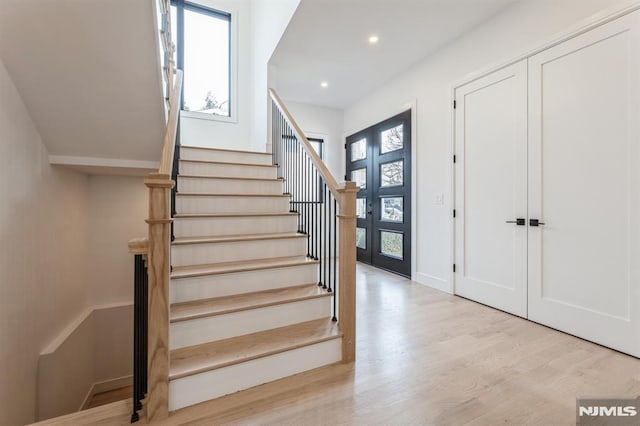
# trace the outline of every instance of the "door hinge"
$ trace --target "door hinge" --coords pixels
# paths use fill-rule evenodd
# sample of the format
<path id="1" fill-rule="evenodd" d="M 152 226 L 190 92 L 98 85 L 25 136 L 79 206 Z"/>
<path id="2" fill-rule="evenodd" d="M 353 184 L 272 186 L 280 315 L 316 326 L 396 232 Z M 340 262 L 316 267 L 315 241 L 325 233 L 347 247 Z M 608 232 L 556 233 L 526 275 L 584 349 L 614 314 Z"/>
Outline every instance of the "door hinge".
<path id="1" fill-rule="evenodd" d="M 457 102 L 455 99 L 453 102 L 453 108 L 456 109 L 457 107 Z"/>
<path id="2" fill-rule="evenodd" d="M 456 265 L 454 262 L 453 267 L 453 271 L 455 274 L 456 270 Z"/>
<path id="3" fill-rule="evenodd" d="M 456 155 L 453 155 L 453 163 L 456 163 Z"/>
<path id="4" fill-rule="evenodd" d="M 456 218 L 456 211 L 457 210 L 453 209 L 453 218 Z"/>
<path id="5" fill-rule="evenodd" d="M 346 174 L 344 178 L 346 182 L 347 180 L 348 182 L 348 177 Z"/>
<path id="6" fill-rule="evenodd" d="M 345 142 L 344 146 L 345 150 L 347 149 L 347 145 Z"/>

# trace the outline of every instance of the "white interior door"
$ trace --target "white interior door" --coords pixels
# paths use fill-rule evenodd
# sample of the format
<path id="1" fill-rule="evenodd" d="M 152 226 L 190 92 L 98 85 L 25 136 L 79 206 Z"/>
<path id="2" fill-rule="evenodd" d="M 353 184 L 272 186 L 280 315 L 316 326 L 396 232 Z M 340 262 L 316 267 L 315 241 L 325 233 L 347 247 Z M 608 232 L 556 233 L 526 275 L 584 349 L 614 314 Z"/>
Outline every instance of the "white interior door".
<path id="1" fill-rule="evenodd" d="M 456 216 L 455 223 L 456 257 L 455 293 L 462 296 L 523 317 L 527 317 L 527 271 L 526 267 L 527 227 L 513 223 L 518 218 L 525 219 L 527 212 L 527 131 L 526 127 L 527 107 L 527 63 L 523 61 L 456 89 L 455 149 L 456 157 Z"/>
<path id="2" fill-rule="evenodd" d="M 543 226 L 529 228 L 529 319 L 640 357 L 640 115 L 639 100 L 640 86 L 638 13 L 633 13 L 547 50 L 529 59 L 529 217 L 544 222 Z"/>

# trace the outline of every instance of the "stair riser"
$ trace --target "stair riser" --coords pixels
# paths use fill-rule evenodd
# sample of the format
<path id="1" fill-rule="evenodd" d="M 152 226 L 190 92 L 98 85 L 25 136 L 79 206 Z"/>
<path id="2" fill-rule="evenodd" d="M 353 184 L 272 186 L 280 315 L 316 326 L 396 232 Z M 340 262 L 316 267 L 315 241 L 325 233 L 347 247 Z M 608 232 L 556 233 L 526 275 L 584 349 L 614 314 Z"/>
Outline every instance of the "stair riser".
<path id="1" fill-rule="evenodd" d="M 171 303 L 177 303 L 203 299 L 207 299 L 281 288 L 318 282 L 318 264 L 311 264 L 288 267 L 256 270 L 188 278 L 173 279 L 170 286 L 170 297 Z"/>
<path id="2" fill-rule="evenodd" d="M 207 214 L 243 212 L 248 213 L 281 213 L 289 211 L 289 198 L 283 197 L 241 197 L 237 196 L 201 197 L 194 196 L 190 197 L 176 197 L 176 210 L 178 214 Z"/>
<path id="3" fill-rule="evenodd" d="M 293 215 L 288 215 L 284 216 L 259 216 L 237 217 L 190 218 L 180 218 L 175 220 L 174 225 L 174 234 L 177 238 L 184 237 L 211 236 L 243 235 L 285 233 L 297 231 L 297 216 Z"/>
<path id="4" fill-rule="evenodd" d="M 236 312 L 228 314 L 172 323 L 170 327 L 170 349 L 175 349 L 219 340 L 299 323 L 327 317 L 331 315 L 331 297 L 322 297 L 301 301 Z"/>
<path id="5" fill-rule="evenodd" d="M 283 182 L 278 180 L 272 181 L 250 180 L 216 179 L 198 178 L 178 177 L 178 192 L 183 193 L 208 194 L 206 193 L 219 194 L 268 194 L 279 195 L 283 194 Z"/>
<path id="6" fill-rule="evenodd" d="M 233 262 L 269 258 L 277 257 L 304 256 L 307 252 L 307 238 L 286 238 L 277 239 L 211 243 L 180 245 L 174 245 L 172 248 L 171 263 L 173 267 L 229 262 Z"/>
<path id="7" fill-rule="evenodd" d="M 175 410 L 256 386 L 327 365 L 341 362 L 341 338 L 327 341 L 258 359 L 174 380 L 169 383 L 169 411 Z"/>
<path id="8" fill-rule="evenodd" d="M 277 169 L 274 167 L 252 166 L 229 164 L 192 163 L 190 162 L 180 162 L 179 169 L 179 173 L 183 175 L 202 176 L 261 178 L 268 179 L 273 179 L 277 178 Z"/>
<path id="9" fill-rule="evenodd" d="M 269 155 L 250 153 L 227 151 L 217 151 L 180 147 L 180 158 L 184 160 L 208 161 L 251 164 L 258 164 L 267 165 L 272 164 L 272 157 Z"/>

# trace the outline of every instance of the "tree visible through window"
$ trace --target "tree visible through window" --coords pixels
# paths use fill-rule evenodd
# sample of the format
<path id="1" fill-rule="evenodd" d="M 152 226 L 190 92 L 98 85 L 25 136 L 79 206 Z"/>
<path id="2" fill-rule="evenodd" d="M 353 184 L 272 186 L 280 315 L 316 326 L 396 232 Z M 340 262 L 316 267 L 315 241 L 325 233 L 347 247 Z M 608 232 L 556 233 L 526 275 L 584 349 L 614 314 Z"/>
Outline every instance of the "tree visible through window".
<path id="1" fill-rule="evenodd" d="M 184 71 L 184 83 L 183 110 L 230 117 L 231 90 L 230 77 L 230 50 L 231 18 L 230 14 L 210 9 L 200 5 L 182 0 L 172 0 L 172 31 L 177 49 L 177 66 Z"/>

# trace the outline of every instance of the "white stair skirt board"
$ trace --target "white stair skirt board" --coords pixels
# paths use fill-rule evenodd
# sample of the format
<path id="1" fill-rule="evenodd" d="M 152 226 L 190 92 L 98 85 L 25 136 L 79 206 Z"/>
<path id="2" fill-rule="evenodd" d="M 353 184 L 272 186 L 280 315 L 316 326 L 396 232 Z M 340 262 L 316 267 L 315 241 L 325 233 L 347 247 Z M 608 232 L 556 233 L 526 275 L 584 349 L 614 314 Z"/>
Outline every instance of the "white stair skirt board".
<path id="1" fill-rule="evenodd" d="M 234 295 L 295 286 L 318 281 L 318 263 L 308 263 L 300 265 L 276 268 L 237 272 L 176 279 L 172 279 L 170 287 L 170 303 L 177 303 L 228 296 Z"/>
<path id="2" fill-rule="evenodd" d="M 180 159 L 185 160 L 207 161 L 235 163 L 256 164 L 268 165 L 272 163 L 272 156 L 261 153 L 255 153 L 234 151 L 230 151 L 210 149 L 205 149 L 191 148 L 182 146 L 180 149 Z"/>
<path id="3" fill-rule="evenodd" d="M 341 351 L 342 339 L 338 338 L 331 340 L 241 363 L 170 381 L 169 386 L 169 410 L 172 411 L 256 386 L 320 367 L 340 362 L 342 355 Z"/>
<path id="4" fill-rule="evenodd" d="M 198 177 L 178 176 L 178 193 L 195 193 L 200 194 L 205 193 L 228 194 L 264 194 L 283 195 L 283 180 L 262 180 L 231 178 L 208 178 Z"/>
<path id="5" fill-rule="evenodd" d="M 289 211 L 289 197 L 281 196 L 253 196 L 231 195 L 180 195 L 179 193 L 176 197 L 176 210 L 178 214 L 229 213 L 241 212 L 248 213 L 280 213 Z"/>
<path id="6" fill-rule="evenodd" d="M 283 215 L 261 216 L 238 216 L 183 218 L 178 218 L 174 219 L 174 234 L 176 238 L 204 236 L 252 235 L 261 234 L 269 234 L 295 232 L 297 231 L 297 223 L 298 217 L 294 214 L 281 214 Z"/>
<path id="7" fill-rule="evenodd" d="M 316 298 L 260 308 L 189 320 L 170 323 L 170 349 L 177 349 L 267 330 L 327 317 L 331 311 L 331 297 Z"/>
<path id="8" fill-rule="evenodd" d="M 264 178 L 267 179 L 273 179 L 277 178 L 277 167 L 260 165 L 250 165 L 227 163 L 212 163 L 202 162 L 180 161 L 179 166 L 179 173 L 184 175 L 199 176 L 234 177 Z"/>
<path id="9" fill-rule="evenodd" d="M 266 258 L 297 256 L 304 256 L 307 252 L 307 235 L 297 234 L 293 237 L 287 238 L 274 238 L 258 240 L 188 244 L 174 244 L 171 249 L 171 263 L 173 267 L 242 261 Z"/>

